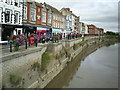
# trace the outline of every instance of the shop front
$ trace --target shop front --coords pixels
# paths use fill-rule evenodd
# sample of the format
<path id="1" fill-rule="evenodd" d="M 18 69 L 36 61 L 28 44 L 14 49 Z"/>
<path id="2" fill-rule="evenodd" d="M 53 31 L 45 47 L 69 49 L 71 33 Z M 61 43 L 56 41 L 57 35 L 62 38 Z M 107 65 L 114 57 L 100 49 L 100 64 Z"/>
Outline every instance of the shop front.
<path id="1" fill-rule="evenodd" d="M 22 34 L 22 26 L 18 25 L 11 25 L 3 24 L 1 28 L 1 35 L 2 33 L 1 37 L 1 41 L 7 41 L 8 39 L 9 38 L 13 36 L 13 35 Z"/>
<path id="2" fill-rule="evenodd" d="M 72 32 L 68 30 L 65 30 L 62 32 L 64 37 L 65 37 Z"/>
<path id="3" fill-rule="evenodd" d="M 38 28 L 34 26 L 30 26 L 24 25 L 23 28 L 23 32 L 27 37 L 31 34 L 35 34 L 36 32 L 36 28 Z"/>
<path id="4" fill-rule="evenodd" d="M 62 29 L 54 29 L 53 27 L 52 32 L 53 33 L 58 34 L 62 33 Z"/>
<path id="5" fill-rule="evenodd" d="M 48 36 L 51 37 L 52 35 L 52 28 L 48 28 L 47 26 L 47 28 L 43 27 L 37 27 L 37 30 L 36 31 L 39 38 L 41 34 L 42 36 L 43 34 Z"/>

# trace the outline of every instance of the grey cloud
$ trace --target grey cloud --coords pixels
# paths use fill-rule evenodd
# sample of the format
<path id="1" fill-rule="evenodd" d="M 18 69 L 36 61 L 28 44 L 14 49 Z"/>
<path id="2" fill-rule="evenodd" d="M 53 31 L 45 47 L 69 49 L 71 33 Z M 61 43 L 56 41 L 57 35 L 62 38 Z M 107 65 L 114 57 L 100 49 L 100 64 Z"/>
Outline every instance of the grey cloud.
<path id="1" fill-rule="evenodd" d="M 81 21 L 85 22 L 89 24 L 94 24 L 99 27 L 105 28 L 107 30 L 119 31 L 118 30 L 117 26 L 118 22 L 118 1 L 120 0 L 50 0 L 52 1 L 48 0 L 43 0 L 45 1 L 39 0 L 35 0 L 38 1 L 47 2 L 49 4 L 55 7 L 60 10 L 60 9 L 64 7 L 68 7 L 71 8 L 71 9 L 75 14 L 80 16 L 81 17 Z M 119 18 L 120 20 L 120 17 Z"/>

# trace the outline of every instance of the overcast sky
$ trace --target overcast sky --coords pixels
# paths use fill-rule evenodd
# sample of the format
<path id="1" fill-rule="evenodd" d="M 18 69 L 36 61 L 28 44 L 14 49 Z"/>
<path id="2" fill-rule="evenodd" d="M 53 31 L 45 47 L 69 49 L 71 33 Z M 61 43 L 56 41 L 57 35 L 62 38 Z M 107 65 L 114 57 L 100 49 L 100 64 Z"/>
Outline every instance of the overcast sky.
<path id="1" fill-rule="evenodd" d="M 44 2 L 45 2 L 51 5 L 59 10 L 62 8 L 70 8 L 73 12 L 75 14 L 79 16 L 80 16 L 80 21 L 85 23 L 88 24 L 93 24 L 97 26 L 98 27 L 103 28 L 108 31 L 111 31 L 118 32 L 118 1 L 120 0 L 35 0 L 35 1 L 43 3 Z"/>

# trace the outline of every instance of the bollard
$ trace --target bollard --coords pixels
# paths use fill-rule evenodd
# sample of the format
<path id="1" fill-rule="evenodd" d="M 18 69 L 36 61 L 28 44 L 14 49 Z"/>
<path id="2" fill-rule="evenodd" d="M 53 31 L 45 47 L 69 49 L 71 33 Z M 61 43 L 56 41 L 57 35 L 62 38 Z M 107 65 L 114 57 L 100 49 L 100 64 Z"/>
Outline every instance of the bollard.
<path id="1" fill-rule="evenodd" d="M 29 45 L 30 47 L 30 38 L 28 38 Z"/>
<path id="2" fill-rule="evenodd" d="M 25 46 L 26 44 L 25 48 L 27 49 L 27 41 L 25 39 Z"/>
<path id="3" fill-rule="evenodd" d="M 10 52 L 12 52 L 12 40 L 10 40 Z"/>
<path id="4" fill-rule="evenodd" d="M 34 38 L 34 43 L 37 48 L 37 40 L 38 39 Z"/>
<path id="5" fill-rule="evenodd" d="M 37 48 L 37 43 L 38 45 L 37 40 L 38 39 L 35 40 L 36 46 Z"/>

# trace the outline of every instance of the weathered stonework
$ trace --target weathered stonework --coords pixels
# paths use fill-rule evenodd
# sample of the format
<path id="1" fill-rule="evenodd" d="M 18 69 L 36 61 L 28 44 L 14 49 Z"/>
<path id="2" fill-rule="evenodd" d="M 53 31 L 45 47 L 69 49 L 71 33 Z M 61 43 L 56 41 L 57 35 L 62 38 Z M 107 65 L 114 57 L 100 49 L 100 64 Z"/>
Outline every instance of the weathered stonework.
<path id="1" fill-rule="evenodd" d="M 36 47 L 38 48 L 34 48 L 31 50 L 27 50 L 22 52 L 14 53 L 9 56 L 4 56 L 2 61 L 3 66 L 2 67 L 3 72 L 2 76 L 3 80 L 3 87 L 12 88 L 12 87 L 31 88 L 43 88 L 58 74 L 67 66 L 67 63 L 73 61 L 75 57 L 81 53 L 87 48 L 94 45 L 98 45 L 103 40 L 99 40 L 98 37 L 87 37 L 83 43 L 83 45 L 81 45 L 81 43 L 82 39 L 77 39 L 73 40 L 65 41 L 58 43 L 52 43 L 45 46 L 43 44 L 42 48 Z M 46 50 L 51 52 L 54 53 L 58 53 L 64 50 L 63 47 L 69 47 L 68 51 L 69 55 L 69 56 L 64 55 L 61 57 L 57 59 L 52 61 L 52 63 L 50 63 L 49 67 L 50 68 L 45 71 L 42 72 L 36 69 L 32 68 L 32 67 L 35 62 L 39 62 L 41 65 L 41 57 L 42 55 Z M 9 78 L 10 78 L 10 74 L 15 74 L 22 77 L 23 80 L 22 81 L 20 85 L 16 85 L 16 86 L 11 84 Z M 75 45 L 76 43 L 75 50 L 73 49 L 73 45 Z"/>

